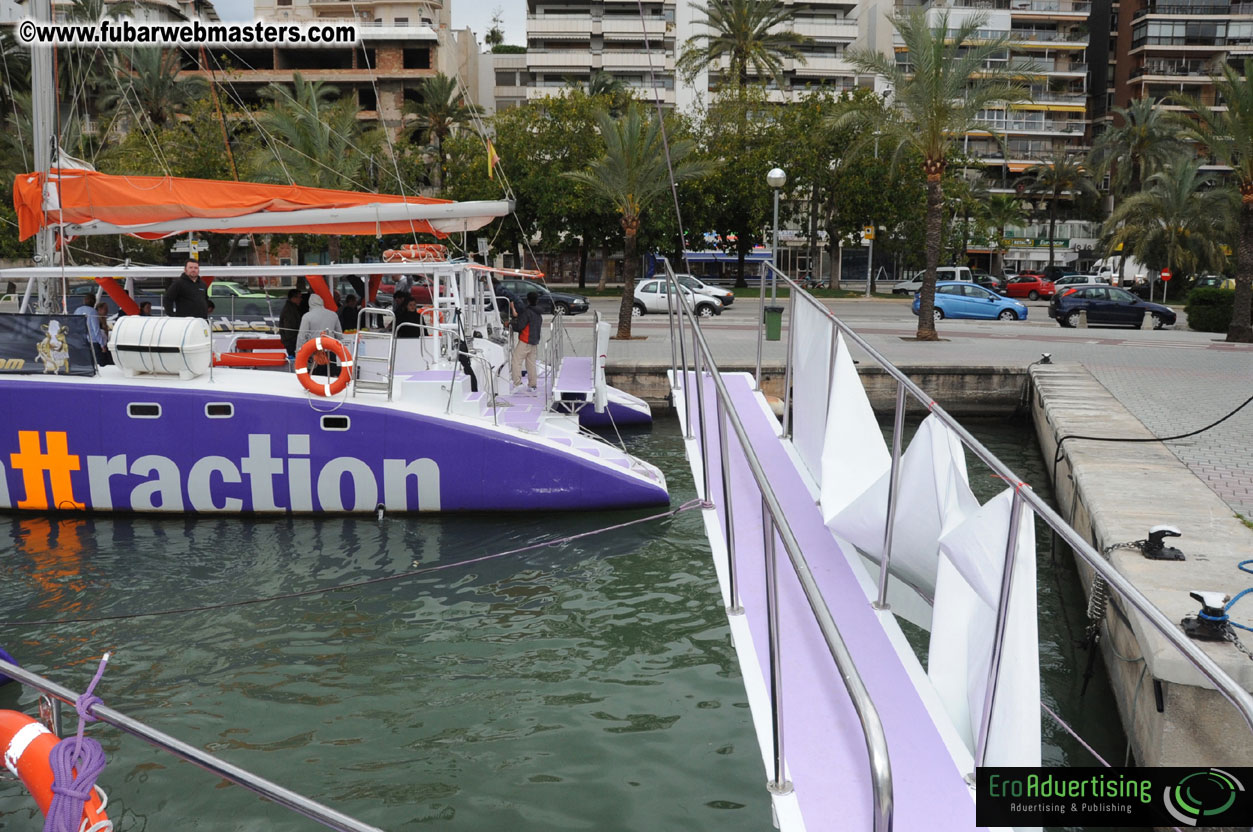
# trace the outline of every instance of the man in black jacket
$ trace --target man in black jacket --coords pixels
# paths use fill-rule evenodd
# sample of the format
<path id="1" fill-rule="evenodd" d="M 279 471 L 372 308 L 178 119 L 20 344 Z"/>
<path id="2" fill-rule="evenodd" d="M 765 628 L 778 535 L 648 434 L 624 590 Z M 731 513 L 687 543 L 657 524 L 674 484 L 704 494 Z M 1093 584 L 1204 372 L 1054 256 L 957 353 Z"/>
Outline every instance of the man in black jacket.
<path id="1" fill-rule="evenodd" d="M 286 301 L 283 306 L 278 319 L 279 336 L 289 357 L 295 356 L 297 346 L 296 342 L 302 318 L 302 293 L 297 287 L 289 290 Z"/>
<path id="2" fill-rule="evenodd" d="M 515 389 L 520 386 L 522 364 L 526 363 L 527 381 L 530 392 L 537 391 L 536 352 L 541 338 L 542 316 L 537 308 L 538 296 L 537 292 L 529 292 L 526 297 L 526 306 L 521 308 L 511 324 L 511 328 L 519 334 L 519 339 L 513 350 L 511 365 L 512 382 Z"/>
<path id="3" fill-rule="evenodd" d="M 176 278 L 164 294 L 163 301 L 165 315 L 172 317 L 187 317 L 208 318 L 208 303 L 206 287 L 199 277 L 199 262 L 190 259 L 186 264 L 182 275 Z"/>

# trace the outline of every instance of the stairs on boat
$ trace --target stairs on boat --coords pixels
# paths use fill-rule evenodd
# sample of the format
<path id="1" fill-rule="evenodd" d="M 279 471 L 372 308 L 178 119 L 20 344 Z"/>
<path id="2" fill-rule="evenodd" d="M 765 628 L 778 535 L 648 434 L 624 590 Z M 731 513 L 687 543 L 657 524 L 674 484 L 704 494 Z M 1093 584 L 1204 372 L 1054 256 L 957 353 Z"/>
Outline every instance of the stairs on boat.
<path id="1" fill-rule="evenodd" d="M 382 393 L 390 395 L 392 388 L 394 345 L 394 336 L 388 327 L 395 317 L 390 310 L 370 308 L 361 310 L 361 328 L 356 331 L 353 351 L 355 372 L 352 393 L 354 398 L 360 393 Z M 368 318 L 373 321 L 377 319 L 377 328 L 366 328 Z"/>

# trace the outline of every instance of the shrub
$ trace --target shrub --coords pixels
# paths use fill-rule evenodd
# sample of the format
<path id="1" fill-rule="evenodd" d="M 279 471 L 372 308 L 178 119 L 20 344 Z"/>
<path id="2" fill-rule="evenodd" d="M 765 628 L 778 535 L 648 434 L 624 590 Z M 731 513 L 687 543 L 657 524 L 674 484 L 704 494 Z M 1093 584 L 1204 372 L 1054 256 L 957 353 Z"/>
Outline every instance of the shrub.
<path id="1" fill-rule="evenodd" d="M 1212 332 L 1225 332 L 1230 324 L 1233 311 L 1235 291 L 1204 287 L 1198 287 L 1189 293 L 1185 310 L 1189 326 L 1193 331 Z"/>

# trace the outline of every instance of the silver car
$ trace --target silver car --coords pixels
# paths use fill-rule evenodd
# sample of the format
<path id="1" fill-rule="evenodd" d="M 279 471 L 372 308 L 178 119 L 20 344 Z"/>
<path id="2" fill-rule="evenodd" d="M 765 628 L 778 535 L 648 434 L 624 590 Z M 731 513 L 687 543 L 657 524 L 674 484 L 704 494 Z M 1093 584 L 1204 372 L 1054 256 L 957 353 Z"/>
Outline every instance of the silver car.
<path id="1" fill-rule="evenodd" d="M 632 314 L 637 317 L 648 313 L 667 314 L 670 310 L 667 298 L 668 282 L 660 279 L 652 279 L 639 282 L 635 288 Z M 683 295 L 694 305 L 694 310 L 699 317 L 711 317 L 722 313 L 722 304 L 718 299 L 708 295 L 696 294 L 686 288 L 682 288 Z"/>
<path id="2" fill-rule="evenodd" d="M 675 276 L 681 286 L 697 294 L 707 295 L 718 299 L 724 308 L 730 306 L 734 302 L 735 296 L 733 291 L 706 283 L 688 274 L 677 274 Z"/>

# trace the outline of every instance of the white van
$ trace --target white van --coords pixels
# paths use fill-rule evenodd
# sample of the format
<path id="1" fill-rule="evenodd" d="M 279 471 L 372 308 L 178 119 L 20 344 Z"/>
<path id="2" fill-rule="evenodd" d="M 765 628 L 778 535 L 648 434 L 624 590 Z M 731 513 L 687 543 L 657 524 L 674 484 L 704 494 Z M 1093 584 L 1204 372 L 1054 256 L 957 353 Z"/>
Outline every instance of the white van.
<path id="1" fill-rule="evenodd" d="M 973 275 L 969 267 L 949 266 L 941 266 L 936 269 L 936 281 L 954 281 L 973 282 Z M 918 273 L 913 279 L 895 284 L 892 289 L 892 294 L 913 294 L 921 290 L 925 270 Z"/>

